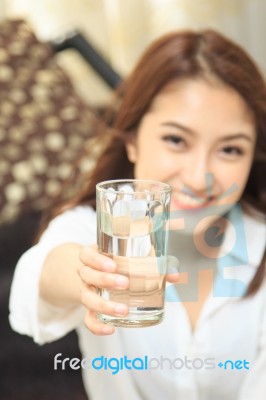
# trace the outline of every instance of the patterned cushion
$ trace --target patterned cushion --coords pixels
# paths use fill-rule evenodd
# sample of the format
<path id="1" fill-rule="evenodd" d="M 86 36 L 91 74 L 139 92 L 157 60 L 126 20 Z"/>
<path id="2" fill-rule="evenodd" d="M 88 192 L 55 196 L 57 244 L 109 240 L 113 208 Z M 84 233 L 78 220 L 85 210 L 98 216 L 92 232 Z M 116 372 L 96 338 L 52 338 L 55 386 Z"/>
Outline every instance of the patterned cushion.
<path id="1" fill-rule="evenodd" d="M 0 223 L 10 221 L 17 217 L 20 213 L 29 210 L 40 210 L 47 206 L 60 190 L 62 183 L 70 174 L 74 161 L 78 158 L 84 147 L 84 143 L 89 136 L 94 114 L 92 110 L 77 96 L 68 77 L 57 64 L 53 53 L 49 45 L 39 42 L 26 22 L 19 20 L 11 20 L 0 23 Z"/>

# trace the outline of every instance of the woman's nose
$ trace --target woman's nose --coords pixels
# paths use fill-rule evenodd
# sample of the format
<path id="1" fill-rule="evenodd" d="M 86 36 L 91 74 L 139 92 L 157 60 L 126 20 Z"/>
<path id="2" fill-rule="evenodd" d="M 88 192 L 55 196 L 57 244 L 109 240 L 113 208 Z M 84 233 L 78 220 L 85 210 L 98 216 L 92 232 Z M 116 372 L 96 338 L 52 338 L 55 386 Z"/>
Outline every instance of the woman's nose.
<path id="1" fill-rule="evenodd" d="M 210 197 L 212 191 L 214 179 L 214 175 L 210 168 L 209 162 L 206 157 L 191 157 L 191 158 L 183 168 L 183 173 L 182 182 L 184 186 L 184 191 L 190 191 L 192 192 L 187 194 L 195 195 L 206 196 Z"/>

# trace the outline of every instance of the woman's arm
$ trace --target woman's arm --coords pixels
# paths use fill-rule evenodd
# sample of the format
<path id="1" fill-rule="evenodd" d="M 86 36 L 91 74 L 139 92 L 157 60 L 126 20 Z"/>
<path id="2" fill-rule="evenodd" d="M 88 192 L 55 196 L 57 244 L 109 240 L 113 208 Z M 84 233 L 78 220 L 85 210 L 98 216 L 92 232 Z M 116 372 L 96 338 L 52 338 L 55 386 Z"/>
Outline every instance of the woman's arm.
<path id="1" fill-rule="evenodd" d="M 127 288 L 129 283 L 127 277 L 115 273 L 116 267 L 114 261 L 107 257 L 98 253 L 95 245 L 86 245 L 96 240 L 96 224 L 95 213 L 88 209 L 79 207 L 55 218 L 44 233 L 39 243 L 25 253 L 19 261 L 15 272 L 11 290 L 10 303 L 10 322 L 13 329 L 19 332 L 33 337 L 36 342 L 43 343 L 57 339 L 76 327 L 84 320 L 85 324 L 91 332 L 100 335 L 114 333 L 114 328 L 99 321 L 96 316 L 98 312 L 114 316 L 125 316 L 129 309 L 123 304 L 104 300 L 98 293 L 97 288 L 103 288 L 117 290 L 123 290 Z M 170 282 L 176 281 L 177 274 L 170 274 L 168 278 Z"/>
<path id="2" fill-rule="evenodd" d="M 81 245 L 73 243 L 67 243 L 58 246 L 51 250 L 47 256 L 41 271 L 39 288 L 40 290 L 40 295 L 42 299 L 51 304 L 58 307 L 68 307 L 80 305 L 81 280 L 78 274 L 78 270 L 82 264 L 79 258 L 79 253 L 82 247 Z"/>

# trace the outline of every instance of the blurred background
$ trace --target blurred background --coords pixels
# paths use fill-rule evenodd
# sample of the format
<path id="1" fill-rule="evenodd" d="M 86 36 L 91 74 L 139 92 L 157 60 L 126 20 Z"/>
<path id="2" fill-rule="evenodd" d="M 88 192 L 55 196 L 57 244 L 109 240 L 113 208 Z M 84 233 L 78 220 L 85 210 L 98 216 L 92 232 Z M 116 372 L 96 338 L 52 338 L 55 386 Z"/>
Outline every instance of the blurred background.
<path id="1" fill-rule="evenodd" d="M 266 68 L 265 34 L 266 0 L 55 0 L 0 0 L 0 400 L 86 400 L 79 371 L 53 371 L 53 357 L 60 352 L 67 357 L 80 357 L 76 336 L 73 332 L 57 342 L 39 347 L 33 343 L 31 339 L 12 332 L 8 320 L 8 303 L 10 288 L 15 266 L 21 254 L 32 245 L 43 213 L 51 204 L 63 187 L 63 182 L 72 174 L 72 166 L 88 146 L 94 147 L 90 139 L 95 115 L 101 115 L 119 81 L 129 73 L 142 52 L 151 41 L 164 33 L 181 28 L 215 28 L 240 44 L 252 55 L 265 74 Z M 86 159 L 81 166 L 84 170 L 91 168 L 92 160 Z"/>
<path id="2" fill-rule="evenodd" d="M 164 33 L 173 30 L 187 27 L 194 28 L 211 27 L 219 30 L 235 40 L 246 48 L 262 67 L 266 71 L 266 54 L 264 45 L 266 6 L 265 0 L 124 0 L 33 0 L 0 0 L 0 12 L 2 17 L 22 17 L 29 21 L 39 39 L 46 41 L 60 37 L 73 29 L 80 29 L 107 59 L 113 68 L 123 76 L 128 73 L 143 50 L 152 40 Z M 76 87 L 83 96 L 93 103 L 104 102 L 109 93 L 108 89 L 101 80 L 96 79 L 89 67 L 74 53 L 70 51 L 59 56 L 59 62 L 75 79 Z"/>

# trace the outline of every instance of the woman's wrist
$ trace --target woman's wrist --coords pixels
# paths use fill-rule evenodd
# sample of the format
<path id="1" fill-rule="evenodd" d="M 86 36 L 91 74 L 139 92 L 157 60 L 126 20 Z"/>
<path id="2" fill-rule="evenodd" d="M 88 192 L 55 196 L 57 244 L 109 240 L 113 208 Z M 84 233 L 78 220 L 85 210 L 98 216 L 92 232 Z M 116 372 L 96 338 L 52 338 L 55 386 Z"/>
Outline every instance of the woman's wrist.
<path id="1" fill-rule="evenodd" d="M 81 280 L 77 271 L 81 264 L 79 257 L 79 253 L 82 246 L 75 243 L 65 243 L 67 244 L 60 245 L 51 250 L 47 256 L 42 269 L 39 283 L 40 297 L 45 301 L 56 307 L 74 307 L 80 305 L 80 300 Z"/>

